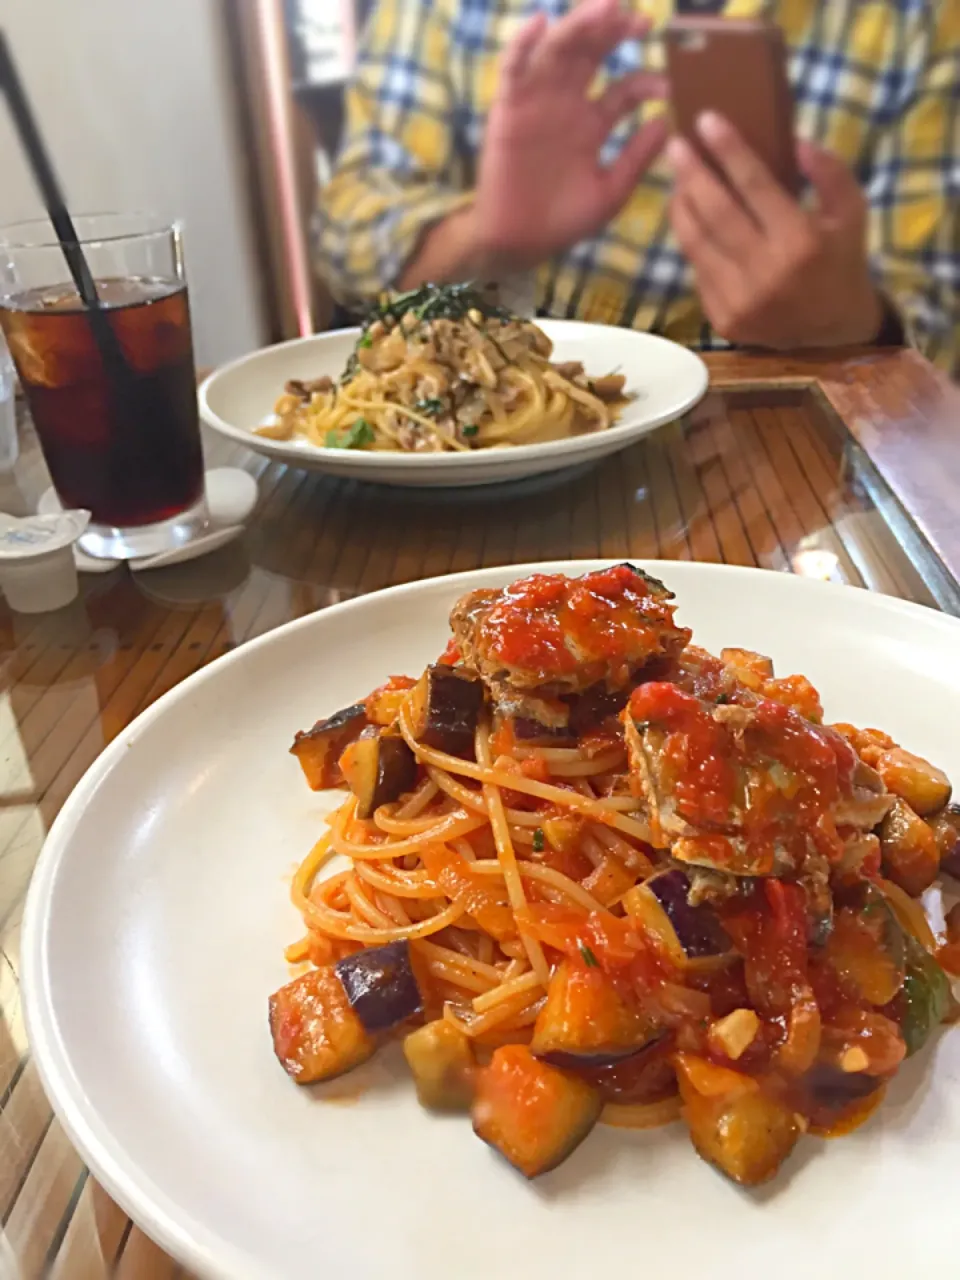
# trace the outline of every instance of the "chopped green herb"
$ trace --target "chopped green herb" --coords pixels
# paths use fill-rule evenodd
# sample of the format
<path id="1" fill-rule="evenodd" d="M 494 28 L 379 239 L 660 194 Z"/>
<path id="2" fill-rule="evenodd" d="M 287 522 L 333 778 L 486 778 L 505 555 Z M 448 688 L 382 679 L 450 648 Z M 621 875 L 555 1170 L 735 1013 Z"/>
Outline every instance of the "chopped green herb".
<path id="1" fill-rule="evenodd" d="M 507 365 L 513 363 L 501 348 L 488 324 L 492 320 L 506 322 L 516 318 L 510 311 L 494 303 L 471 281 L 447 285 L 427 284 L 392 296 L 385 294 L 364 313 L 363 331 L 340 379 L 341 385 L 349 382 L 358 372 L 357 350 L 372 345 L 371 326 L 378 321 L 388 333 L 396 328 L 407 315 L 412 316 L 414 322 L 403 327 L 408 336 L 422 325 L 441 319 L 464 321 L 481 331 L 496 348 Z M 480 323 L 471 317 L 471 313 L 479 313 Z"/>
<path id="2" fill-rule="evenodd" d="M 413 406 L 416 411 L 427 415 L 436 417 L 443 413 L 445 406 L 443 401 L 439 398 L 429 398 L 417 401 Z"/>
<path id="3" fill-rule="evenodd" d="M 467 424 L 462 427 L 462 434 L 466 439 L 477 435 L 479 428 L 477 424 Z"/>
<path id="4" fill-rule="evenodd" d="M 730 694 L 722 692 L 716 697 L 716 705 L 726 705 L 731 703 L 732 699 Z"/>
<path id="5" fill-rule="evenodd" d="M 534 830 L 532 847 L 535 852 L 542 852 L 545 847 L 545 838 L 543 829 L 539 827 Z"/>
<path id="6" fill-rule="evenodd" d="M 341 431 L 335 430 L 328 430 L 325 441 L 326 447 L 338 449 L 358 449 L 375 442 L 376 436 L 374 429 L 366 419 L 358 418 L 351 426 Z"/>
<path id="7" fill-rule="evenodd" d="M 447 285 L 428 284 L 387 298 L 368 311 L 367 324 L 379 319 L 388 328 L 397 323 L 408 313 L 413 313 L 418 323 L 438 319 L 464 319 L 471 310 L 478 311 L 485 320 L 493 318 L 503 320 L 512 319 L 511 313 L 503 308 L 491 303 L 471 281 Z"/>
<path id="8" fill-rule="evenodd" d="M 586 945 L 581 945 L 580 950 L 581 956 L 588 967 L 599 967 L 598 961 L 594 953 L 590 947 Z"/>

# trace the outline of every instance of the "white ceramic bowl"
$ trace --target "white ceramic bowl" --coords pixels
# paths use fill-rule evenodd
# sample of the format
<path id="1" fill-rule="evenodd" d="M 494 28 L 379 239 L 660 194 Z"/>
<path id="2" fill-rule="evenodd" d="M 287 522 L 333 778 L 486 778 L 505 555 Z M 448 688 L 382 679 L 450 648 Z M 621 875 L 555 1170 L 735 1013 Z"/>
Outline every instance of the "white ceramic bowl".
<path id="1" fill-rule="evenodd" d="M 559 320 L 537 321 L 555 344 L 554 358 L 559 361 L 581 360 L 588 372 L 600 375 L 617 369 L 627 375 L 626 391 L 634 397 L 611 429 L 558 441 L 461 453 L 399 454 L 321 448 L 303 440 L 275 441 L 256 435 L 253 429 L 269 420 L 286 381 L 340 375 L 361 331 L 353 329 L 320 334 L 265 348 L 232 362 L 208 376 L 199 389 L 202 420 L 219 433 L 258 452 L 294 465 L 335 475 L 401 486 L 452 487 L 498 483 L 571 467 L 618 452 L 657 427 L 681 416 L 700 400 L 708 385 L 708 369 L 698 355 L 666 339 L 628 329 Z"/>
<path id="2" fill-rule="evenodd" d="M 868 1125 L 838 1142 L 805 1138 L 772 1185 L 747 1194 L 698 1159 L 681 1124 L 644 1134 L 600 1127 L 556 1170 L 530 1185 L 474 1137 L 467 1117 L 437 1117 L 421 1110 L 401 1057 L 385 1052 L 341 1081 L 317 1088 L 295 1086 L 274 1059 L 267 1022 L 267 996 L 290 977 L 282 951 L 304 928 L 289 901 L 290 872 L 324 830 L 323 816 L 343 795 L 310 793 L 287 749 L 295 730 L 366 693 L 393 672 L 416 673 L 444 647 L 450 604 L 473 587 L 504 585 L 532 566 L 490 569 L 406 585 L 335 606 L 279 628 L 211 664 L 158 700 L 107 747 L 66 802 L 42 850 L 26 905 L 21 946 L 23 999 L 30 1042 L 47 1094 L 96 1177 L 154 1238 L 200 1275 L 238 1280 L 328 1277 L 335 1280 L 579 1280 L 623 1274 L 705 1280 L 850 1280 L 956 1276 L 958 1235 L 954 1190 L 960 1137 L 960 1029 L 947 1029 L 906 1064 Z M 932 610 L 858 590 L 769 572 L 701 563 L 644 564 L 677 592 L 678 617 L 704 646 L 742 645 L 772 655 L 781 674 L 802 670 L 818 685 L 829 718 L 880 726 L 960 779 L 960 622 Z M 595 564 L 551 566 L 579 574 Z"/>

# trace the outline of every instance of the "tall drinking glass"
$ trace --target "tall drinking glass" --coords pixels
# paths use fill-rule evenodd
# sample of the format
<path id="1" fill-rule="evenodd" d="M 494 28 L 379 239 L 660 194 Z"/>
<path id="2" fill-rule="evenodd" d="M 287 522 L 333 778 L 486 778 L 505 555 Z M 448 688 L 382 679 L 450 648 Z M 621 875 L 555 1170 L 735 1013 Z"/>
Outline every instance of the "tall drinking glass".
<path id="1" fill-rule="evenodd" d="M 203 462 L 198 417 L 192 335 L 180 228 L 138 215 L 103 214 L 75 219 L 77 234 L 100 297 L 106 325 L 93 325 L 72 281 L 62 250 L 48 222 L 23 223 L 0 229 L 0 322 L 13 356 L 57 495 L 64 507 L 90 509 L 93 518 L 80 544 L 89 555 L 125 559 L 151 555 L 189 541 L 206 523 Z"/>

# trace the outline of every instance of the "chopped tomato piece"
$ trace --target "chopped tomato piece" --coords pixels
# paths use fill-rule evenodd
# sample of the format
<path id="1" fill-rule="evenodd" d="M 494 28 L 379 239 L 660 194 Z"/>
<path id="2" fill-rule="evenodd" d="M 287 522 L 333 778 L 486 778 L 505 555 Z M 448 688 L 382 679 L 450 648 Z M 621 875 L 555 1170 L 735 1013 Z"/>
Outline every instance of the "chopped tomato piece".
<path id="1" fill-rule="evenodd" d="M 519 771 L 524 776 L 542 782 L 548 782 L 550 778 L 550 769 L 546 759 L 539 756 L 526 757 L 520 761 Z"/>
<path id="2" fill-rule="evenodd" d="M 449 897 L 460 904 L 482 929 L 498 940 L 516 937 L 517 933 L 513 913 L 505 898 L 505 892 L 501 892 L 483 877 L 471 871 L 469 862 L 458 853 L 443 844 L 424 845 L 421 855 L 423 863 L 430 875 Z"/>
<path id="3" fill-rule="evenodd" d="M 627 971 L 634 987 L 644 975 L 650 976 L 647 985 L 659 980 L 662 975 L 656 959 L 648 950 L 641 935 L 630 920 L 605 911 L 591 913 L 553 903 L 531 903 L 518 916 L 523 928 L 548 946 L 574 959 L 583 958 L 585 948 L 601 970 L 614 974 Z"/>
<path id="4" fill-rule="evenodd" d="M 461 654 L 455 638 L 451 637 L 448 642 L 446 647 L 443 652 L 437 660 L 437 665 L 444 665 L 453 666 L 460 662 L 461 658 Z"/>
<path id="5" fill-rule="evenodd" d="M 607 854 L 583 881 L 583 888 L 604 906 L 610 906 L 619 901 L 635 883 L 637 878 L 636 872 L 630 871 L 621 860 L 612 854 Z"/>
<path id="6" fill-rule="evenodd" d="M 509 719 L 504 719 L 491 735 L 489 743 L 492 759 L 502 756 L 512 757 L 516 742 L 513 721 Z"/>

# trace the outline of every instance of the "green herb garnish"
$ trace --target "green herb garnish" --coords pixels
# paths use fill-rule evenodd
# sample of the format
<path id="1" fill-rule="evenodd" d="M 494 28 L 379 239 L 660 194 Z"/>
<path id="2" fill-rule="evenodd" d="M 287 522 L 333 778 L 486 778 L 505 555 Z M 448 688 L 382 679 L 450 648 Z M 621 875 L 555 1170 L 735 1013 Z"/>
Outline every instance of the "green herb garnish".
<path id="1" fill-rule="evenodd" d="M 417 401 L 413 406 L 415 410 L 423 414 L 436 417 L 443 413 L 445 406 L 443 401 L 439 398 L 429 398 Z"/>
<path id="2" fill-rule="evenodd" d="M 325 441 L 326 447 L 337 449 L 358 449 L 373 443 L 376 438 L 375 430 L 365 418 L 359 418 L 350 426 L 342 431 L 332 430 L 327 432 Z"/>
<path id="3" fill-rule="evenodd" d="M 407 314 L 412 312 L 418 321 L 428 321 L 436 319 L 463 319 L 472 310 L 479 312 L 484 319 L 508 320 L 514 317 L 509 311 L 490 302 L 472 281 L 446 285 L 427 284 L 393 296 L 376 305 L 368 314 L 367 324 L 378 318 L 388 327 L 397 323 Z"/>
<path id="4" fill-rule="evenodd" d="M 477 424 L 467 424 L 462 427 L 462 434 L 466 439 L 477 435 L 479 428 Z"/>
<path id="5" fill-rule="evenodd" d="M 359 370 L 359 362 L 357 354 L 358 350 L 373 347 L 373 338 L 367 325 L 363 331 L 347 361 L 339 380 L 341 386 L 352 380 Z"/>
<path id="6" fill-rule="evenodd" d="M 731 695 L 722 691 L 715 699 L 717 705 L 725 705 L 731 703 L 732 699 Z"/>
<path id="7" fill-rule="evenodd" d="M 586 945 L 580 945 L 580 953 L 584 961 L 588 967 L 599 967 L 598 961 L 594 953 L 590 947 Z"/>
<path id="8" fill-rule="evenodd" d="M 533 842 L 532 847 L 535 852 L 542 852 L 545 847 L 545 838 L 543 829 L 539 827 L 533 831 Z"/>
<path id="9" fill-rule="evenodd" d="M 370 330 L 374 323 L 380 322 L 387 331 L 394 329 L 410 314 L 415 323 L 405 325 L 405 332 L 410 335 L 422 324 L 441 319 L 461 320 L 482 331 L 498 350 L 507 364 L 511 363 L 487 327 L 489 320 L 509 321 L 516 318 L 509 310 L 491 302 L 472 281 L 446 285 L 427 284 L 392 296 L 384 295 L 379 302 L 367 309 L 363 318 L 363 331 L 340 379 L 341 385 L 350 381 L 358 371 L 357 349 L 373 345 Z M 480 313 L 481 324 L 470 318 L 470 312 Z"/>

